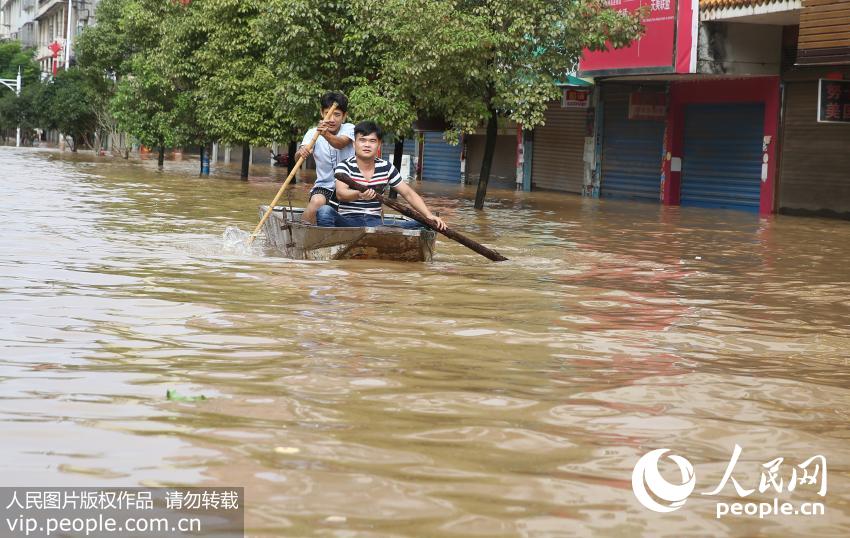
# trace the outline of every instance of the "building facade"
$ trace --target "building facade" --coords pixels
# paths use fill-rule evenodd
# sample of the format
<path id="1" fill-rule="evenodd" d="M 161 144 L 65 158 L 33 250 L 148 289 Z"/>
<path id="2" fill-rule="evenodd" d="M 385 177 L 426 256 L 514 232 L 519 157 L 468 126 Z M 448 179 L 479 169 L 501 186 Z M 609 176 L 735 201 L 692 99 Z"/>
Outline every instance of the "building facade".
<path id="1" fill-rule="evenodd" d="M 630 47 L 614 51 L 586 53 L 580 65 L 580 74 L 594 77 L 598 93 L 595 176 L 601 197 L 623 198 L 668 204 L 744 210 L 767 214 L 775 211 L 781 92 L 782 49 L 785 27 L 794 25 L 799 17 L 800 2 L 784 2 L 732 0 L 653 0 L 645 23 L 646 35 Z M 648 2 L 623 0 L 620 5 L 635 10 Z"/>
<path id="2" fill-rule="evenodd" d="M 621 10 L 651 6 L 644 37 L 627 49 L 584 53 L 578 73 L 595 80 L 595 114 L 593 184 L 592 195 L 640 200 L 671 205 L 686 205 L 751 211 L 764 215 L 779 212 L 850 216 L 850 72 L 850 2 L 841 0 L 617 0 Z"/>
<path id="3" fill-rule="evenodd" d="M 0 39 L 10 39 L 20 41 L 23 47 L 35 47 L 37 43 L 36 21 L 35 20 L 37 8 L 37 0 L 0 0 Z"/>
<path id="4" fill-rule="evenodd" d="M 786 36 L 789 54 L 794 63 L 783 72 L 784 103 L 781 141 L 782 147 L 777 208 L 780 213 L 817 214 L 850 218 L 850 94 L 850 3 L 845 0 L 803 0 L 798 27 Z"/>
<path id="5" fill-rule="evenodd" d="M 70 6 L 70 15 L 71 63 L 74 59 L 73 43 L 84 27 L 93 24 L 95 20 L 94 15 L 99 0 L 37 0 L 37 12 L 35 17 L 37 24 L 37 51 L 36 58 L 42 68 L 42 73 L 49 76 L 65 65 L 66 46 L 69 38 L 68 32 L 69 28 L 68 19 Z"/>

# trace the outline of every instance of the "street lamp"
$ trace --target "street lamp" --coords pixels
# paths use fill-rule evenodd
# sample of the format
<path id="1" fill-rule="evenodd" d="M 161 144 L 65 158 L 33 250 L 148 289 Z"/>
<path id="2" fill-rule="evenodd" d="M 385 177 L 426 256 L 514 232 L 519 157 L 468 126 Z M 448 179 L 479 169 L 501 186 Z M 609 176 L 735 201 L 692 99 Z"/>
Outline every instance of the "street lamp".
<path id="1" fill-rule="evenodd" d="M 0 84 L 4 85 L 15 92 L 16 96 L 20 96 L 22 85 L 22 78 L 21 67 L 19 66 L 17 75 L 16 79 L 0 79 Z M 16 130 L 16 147 L 20 147 L 21 139 L 21 129 L 19 124 Z"/>

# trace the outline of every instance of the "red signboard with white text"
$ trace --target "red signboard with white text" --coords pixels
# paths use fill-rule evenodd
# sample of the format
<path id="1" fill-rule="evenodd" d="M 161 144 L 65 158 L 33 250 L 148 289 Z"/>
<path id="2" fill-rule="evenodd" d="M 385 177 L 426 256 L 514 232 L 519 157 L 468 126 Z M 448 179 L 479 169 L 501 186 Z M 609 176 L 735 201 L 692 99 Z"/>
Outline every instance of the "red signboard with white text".
<path id="1" fill-rule="evenodd" d="M 610 7 L 617 10 L 635 12 L 643 7 L 648 11 L 642 22 L 645 28 L 645 34 L 626 48 L 592 51 L 586 50 L 579 64 L 579 75 L 584 76 L 627 74 L 681 73 L 695 72 L 692 60 L 695 54 L 693 48 L 695 31 L 693 27 L 696 0 L 608 0 Z"/>

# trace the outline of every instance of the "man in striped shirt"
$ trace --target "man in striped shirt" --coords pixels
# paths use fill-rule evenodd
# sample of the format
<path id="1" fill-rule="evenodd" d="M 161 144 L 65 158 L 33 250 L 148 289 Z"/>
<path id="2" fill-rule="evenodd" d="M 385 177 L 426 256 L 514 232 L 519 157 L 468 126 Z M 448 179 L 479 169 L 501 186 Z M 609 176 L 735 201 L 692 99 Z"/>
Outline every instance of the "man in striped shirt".
<path id="1" fill-rule="evenodd" d="M 354 127 L 354 144 L 355 156 L 340 163 L 333 173 L 343 172 L 356 182 L 368 187 L 368 191 L 362 192 L 352 189 L 340 181 L 336 181 L 336 195 L 339 202 L 338 211 L 326 204 L 318 209 L 317 222 L 319 226 L 357 227 L 382 225 L 381 203 L 375 199 L 375 193 L 384 193 L 393 187 L 414 209 L 437 222 L 440 231 L 447 227 L 441 219 L 433 215 L 421 197 L 408 185 L 402 181 L 399 172 L 390 162 L 376 157 L 382 141 L 382 131 L 373 121 L 362 121 Z M 395 224 L 407 228 L 417 228 L 423 226 L 415 221 L 407 221 L 403 224 Z"/>

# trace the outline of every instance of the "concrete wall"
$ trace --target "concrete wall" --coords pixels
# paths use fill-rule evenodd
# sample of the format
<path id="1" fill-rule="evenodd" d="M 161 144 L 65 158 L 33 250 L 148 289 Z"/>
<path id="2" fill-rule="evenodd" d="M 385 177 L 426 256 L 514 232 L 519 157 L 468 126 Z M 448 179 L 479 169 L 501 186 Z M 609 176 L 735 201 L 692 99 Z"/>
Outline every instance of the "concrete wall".
<path id="1" fill-rule="evenodd" d="M 707 74 L 778 75 L 780 71 L 782 44 L 782 26 L 718 22 L 706 22 L 701 24 L 699 34 L 697 72 Z"/>
<path id="2" fill-rule="evenodd" d="M 271 150 L 267 147 L 253 147 L 252 149 L 251 164 L 257 164 L 270 165 Z"/>

